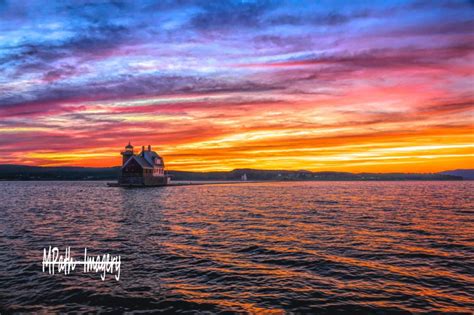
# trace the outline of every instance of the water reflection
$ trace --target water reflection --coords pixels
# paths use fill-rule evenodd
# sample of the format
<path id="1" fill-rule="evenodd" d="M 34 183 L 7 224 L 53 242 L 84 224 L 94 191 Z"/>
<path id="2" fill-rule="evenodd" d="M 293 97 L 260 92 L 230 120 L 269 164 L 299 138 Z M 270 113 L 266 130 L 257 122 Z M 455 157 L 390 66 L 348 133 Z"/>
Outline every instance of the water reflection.
<path id="1" fill-rule="evenodd" d="M 105 311 L 158 310 L 171 312 L 204 311 L 271 312 L 280 313 L 286 311 L 304 312 L 327 311 L 372 313 L 376 310 L 419 312 L 466 312 L 473 308 L 474 231 L 472 182 L 357 182 L 273 183 L 236 185 L 172 187 L 157 189 L 125 189 L 109 188 L 100 182 L 0 182 L 1 215 L 0 236 L 6 242 L 0 242 L 0 304 L 10 311 Z M 41 273 L 42 248 L 50 246 L 69 247 L 79 255 L 85 246 L 97 253 L 111 253 L 122 257 L 121 282 L 103 281 L 95 274 L 46 275 Z"/>

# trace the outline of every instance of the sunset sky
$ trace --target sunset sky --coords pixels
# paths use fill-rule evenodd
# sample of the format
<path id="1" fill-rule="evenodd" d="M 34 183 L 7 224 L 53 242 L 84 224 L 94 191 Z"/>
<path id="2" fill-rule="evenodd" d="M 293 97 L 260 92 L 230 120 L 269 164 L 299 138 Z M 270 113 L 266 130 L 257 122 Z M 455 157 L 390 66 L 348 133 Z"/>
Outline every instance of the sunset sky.
<path id="1" fill-rule="evenodd" d="M 431 172 L 459 168 L 474 168 L 473 114 L 474 92 L 474 3 L 470 1 L 130 1 L 0 1 L 0 163 L 36 165 L 115 166 L 121 163 L 120 151 L 130 140 L 137 150 L 150 143 L 164 158 L 168 169 L 205 171 L 244 168 L 369 172 Z"/>

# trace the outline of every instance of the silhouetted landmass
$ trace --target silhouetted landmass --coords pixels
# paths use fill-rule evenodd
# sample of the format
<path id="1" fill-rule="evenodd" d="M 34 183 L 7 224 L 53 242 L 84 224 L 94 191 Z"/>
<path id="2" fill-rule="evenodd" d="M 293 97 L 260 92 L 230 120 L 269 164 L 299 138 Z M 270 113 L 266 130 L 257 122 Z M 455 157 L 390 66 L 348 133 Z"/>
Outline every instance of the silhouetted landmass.
<path id="1" fill-rule="evenodd" d="M 460 176 L 465 180 L 474 180 L 474 170 L 472 169 L 456 169 L 458 170 L 453 170 L 440 172 L 440 174 L 447 175 Z"/>
<path id="2" fill-rule="evenodd" d="M 42 167 L 18 165 L 0 165 L 0 180 L 107 180 L 117 178 L 120 171 L 120 167 L 100 168 L 78 167 Z"/>
<path id="3" fill-rule="evenodd" d="M 449 172 L 463 172 L 463 174 L 473 174 L 474 170 L 461 170 L 438 173 L 430 174 L 400 173 L 360 173 L 338 172 L 313 172 L 302 170 L 298 171 L 276 170 L 236 169 L 236 170 L 225 172 L 201 172 L 169 171 L 167 173 L 172 176 L 172 180 L 194 180 L 198 181 L 209 180 L 240 180 L 245 173 L 248 180 L 261 181 L 308 181 L 313 180 L 336 181 L 354 180 L 358 181 L 381 180 L 463 180 L 463 177 L 457 173 L 450 174 Z M 120 172 L 120 167 L 100 168 L 78 167 L 41 167 L 17 165 L 0 165 L 0 180 L 116 180 Z"/>
<path id="4" fill-rule="evenodd" d="M 363 173 L 335 172 L 312 172 L 303 170 L 299 171 L 273 170 L 238 169 L 228 172 L 193 172 L 171 171 L 167 172 L 172 176 L 172 180 L 240 180 L 245 173 L 248 180 L 263 180 L 274 181 L 278 180 L 289 181 L 322 180 L 328 181 L 349 180 L 462 180 L 462 177 L 458 176 L 439 174 L 422 174 L 400 173 Z"/>

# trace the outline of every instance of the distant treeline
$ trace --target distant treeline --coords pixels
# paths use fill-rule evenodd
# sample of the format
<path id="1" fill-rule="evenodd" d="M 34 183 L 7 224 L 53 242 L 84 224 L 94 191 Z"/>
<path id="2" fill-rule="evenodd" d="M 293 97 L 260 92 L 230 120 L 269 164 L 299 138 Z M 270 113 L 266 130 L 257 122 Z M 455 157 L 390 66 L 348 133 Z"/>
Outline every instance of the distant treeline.
<path id="1" fill-rule="evenodd" d="M 321 180 L 330 181 L 353 180 L 462 180 L 463 178 L 459 176 L 440 174 L 423 174 L 401 173 L 363 173 L 335 172 L 322 172 L 298 171 L 274 170 L 238 169 L 227 172 L 193 172 L 171 171 L 169 173 L 174 180 L 240 180 L 245 173 L 247 180 L 290 181 L 302 181 Z"/>
<path id="2" fill-rule="evenodd" d="M 41 167 L 17 165 L 0 165 L 0 180 L 103 180 L 116 179 L 120 171 L 120 167 L 100 168 L 78 167 Z"/>
<path id="3" fill-rule="evenodd" d="M 240 180 L 245 173 L 247 180 L 268 181 L 296 181 L 323 180 L 327 181 L 346 180 L 462 180 L 463 176 L 458 176 L 438 173 L 430 174 L 398 173 L 363 173 L 333 172 L 322 172 L 298 171 L 242 169 L 225 172 L 197 172 L 171 171 L 166 172 L 172 177 L 172 180 Z M 116 180 L 120 172 L 120 167 L 100 168 L 76 167 L 40 167 L 16 165 L 0 165 L 0 180 Z"/>

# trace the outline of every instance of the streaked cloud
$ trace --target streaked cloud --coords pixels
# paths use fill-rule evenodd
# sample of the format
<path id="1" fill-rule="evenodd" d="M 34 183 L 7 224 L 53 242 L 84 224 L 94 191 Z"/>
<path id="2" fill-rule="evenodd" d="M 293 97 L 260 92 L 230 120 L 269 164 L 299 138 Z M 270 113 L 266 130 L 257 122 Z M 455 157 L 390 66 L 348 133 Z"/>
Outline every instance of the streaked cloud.
<path id="1" fill-rule="evenodd" d="M 120 163 L 118 152 L 129 140 L 138 145 L 151 144 L 163 154 L 170 168 L 188 170 L 226 170 L 239 167 L 322 170 L 375 171 L 418 171 L 423 172 L 472 167 L 474 58 L 474 7 L 470 1 L 376 1 L 372 3 L 325 1 L 179 1 L 77 1 L 49 2 L 33 1 L 3 1 L 0 5 L 0 163 L 20 163 L 38 165 L 116 165 Z"/>

